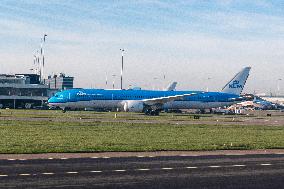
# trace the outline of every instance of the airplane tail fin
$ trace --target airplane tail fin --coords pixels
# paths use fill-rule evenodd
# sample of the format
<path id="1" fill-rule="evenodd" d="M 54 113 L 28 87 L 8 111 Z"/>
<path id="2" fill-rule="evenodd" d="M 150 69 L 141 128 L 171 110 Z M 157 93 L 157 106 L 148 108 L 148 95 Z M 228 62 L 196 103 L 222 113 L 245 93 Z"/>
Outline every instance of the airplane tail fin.
<path id="1" fill-rule="evenodd" d="M 178 82 L 173 82 L 169 84 L 164 90 L 165 91 L 174 91 L 176 87 L 177 83 Z"/>
<path id="2" fill-rule="evenodd" d="M 251 67 L 245 67 L 239 72 L 223 87 L 221 92 L 226 93 L 234 94 L 239 95 L 240 95 L 244 87 L 246 82 L 249 75 L 249 74 Z"/>

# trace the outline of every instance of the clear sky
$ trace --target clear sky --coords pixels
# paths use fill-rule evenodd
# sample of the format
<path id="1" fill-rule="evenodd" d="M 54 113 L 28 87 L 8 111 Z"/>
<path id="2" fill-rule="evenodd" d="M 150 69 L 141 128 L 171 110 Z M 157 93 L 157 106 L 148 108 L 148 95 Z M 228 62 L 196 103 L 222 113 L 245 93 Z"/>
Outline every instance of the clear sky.
<path id="1" fill-rule="evenodd" d="M 46 73 L 55 73 L 64 72 L 68 75 L 75 76 L 75 86 L 104 88 L 106 72 L 111 83 L 113 74 L 117 75 L 115 79 L 118 88 L 121 59 L 120 48 L 125 48 L 125 86 L 133 85 L 145 88 L 160 88 L 170 81 L 178 81 L 178 89 L 205 89 L 208 85 L 210 90 L 220 90 L 227 81 L 244 66 L 252 66 L 251 74 L 246 87 L 246 91 L 251 92 L 275 92 L 278 79 L 283 78 L 279 81 L 280 90 L 284 91 L 284 0 L 249 0 L 222 0 L 218 1 L 182 0 L 178 1 L 162 0 L 62 0 L 0 0 L 0 67 L 1 73 L 20 73 L 27 72 L 33 65 L 33 55 L 39 47 L 40 39 L 44 33 L 48 34 L 45 48 L 46 60 Z M 166 79 L 162 79 L 165 73 Z"/>

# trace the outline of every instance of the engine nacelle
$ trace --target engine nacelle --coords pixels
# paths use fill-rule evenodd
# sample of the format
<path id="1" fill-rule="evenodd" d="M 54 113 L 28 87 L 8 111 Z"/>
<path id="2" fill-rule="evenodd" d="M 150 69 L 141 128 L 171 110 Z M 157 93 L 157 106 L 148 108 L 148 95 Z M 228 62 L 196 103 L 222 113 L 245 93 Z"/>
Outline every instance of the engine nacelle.
<path id="1" fill-rule="evenodd" d="M 143 102 L 135 100 L 128 100 L 130 101 L 126 101 L 124 104 L 124 111 L 126 112 L 130 111 L 128 112 L 143 112 L 144 106 Z"/>

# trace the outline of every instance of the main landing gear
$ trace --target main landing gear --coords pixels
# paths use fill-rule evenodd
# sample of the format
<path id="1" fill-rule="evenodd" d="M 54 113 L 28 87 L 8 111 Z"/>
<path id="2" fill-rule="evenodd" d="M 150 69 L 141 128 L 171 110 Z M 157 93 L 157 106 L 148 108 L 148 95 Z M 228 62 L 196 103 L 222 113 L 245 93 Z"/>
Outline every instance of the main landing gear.
<path id="1" fill-rule="evenodd" d="M 155 116 L 159 116 L 160 111 L 158 110 L 147 109 L 145 112 L 146 115 Z"/>

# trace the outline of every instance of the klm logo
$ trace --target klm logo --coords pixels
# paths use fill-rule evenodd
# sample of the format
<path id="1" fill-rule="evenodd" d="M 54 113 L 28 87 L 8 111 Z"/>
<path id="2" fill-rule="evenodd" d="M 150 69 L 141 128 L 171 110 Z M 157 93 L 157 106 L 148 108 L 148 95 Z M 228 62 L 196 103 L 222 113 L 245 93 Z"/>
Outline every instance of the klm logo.
<path id="1" fill-rule="evenodd" d="M 239 84 L 240 82 L 238 80 L 234 80 L 232 84 L 229 84 L 229 88 L 239 88 L 243 89 L 243 85 Z"/>
<path id="2" fill-rule="evenodd" d="M 85 96 L 87 94 L 85 93 L 81 91 L 80 91 L 75 95 L 80 96 Z"/>

